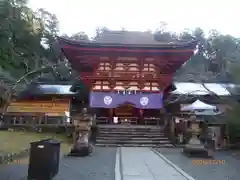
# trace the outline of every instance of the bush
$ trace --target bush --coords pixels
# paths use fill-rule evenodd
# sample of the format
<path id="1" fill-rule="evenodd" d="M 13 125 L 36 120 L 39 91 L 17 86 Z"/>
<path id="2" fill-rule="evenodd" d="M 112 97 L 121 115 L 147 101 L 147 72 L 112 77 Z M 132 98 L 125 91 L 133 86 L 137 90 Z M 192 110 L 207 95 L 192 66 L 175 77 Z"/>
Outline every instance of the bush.
<path id="1" fill-rule="evenodd" d="M 240 113 L 240 105 L 237 105 L 233 107 L 227 114 L 227 120 L 228 132 L 230 144 L 238 144 L 236 143 L 240 142 L 240 119 L 239 121 Z"/>

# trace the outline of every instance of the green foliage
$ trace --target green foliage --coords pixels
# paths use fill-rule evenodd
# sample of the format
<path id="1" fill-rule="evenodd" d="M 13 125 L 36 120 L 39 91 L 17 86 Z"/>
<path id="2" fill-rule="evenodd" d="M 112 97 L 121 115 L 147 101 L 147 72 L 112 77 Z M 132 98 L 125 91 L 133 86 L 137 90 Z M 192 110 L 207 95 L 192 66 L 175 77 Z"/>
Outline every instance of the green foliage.
<path id="1" fill-rule="evenodd" d="M 229 35 L 224 35 L 215 30 L 212 30 L 207 34 L 199 27 L 192 30 L 186 29 L 179 34 L 172 32 L 167 31 L 167 27 L 166 23 L 162 23 L 162 25 L 156 33 L 155 31 L 155 39 L 158 41 L 168 42 L 198 40 L 198 50 L 194 56 L 180 69 L 176 73 L 174 79 L 177 81 L 212 82 L 221 82 L 225 81 L 230 82 L 233 80 L 228 78 L 234 75 L 231 67 L 235 67 L 240 64 L 240 47 L 239 45 L 240 39 Z"/>
<path id="2" fill-rule="evenodd" d="M 28 82 L 35 80 L 40 76 L 44 76 L 48 79 L 53 76 L 54 79 L 69 78 L 69 69 L 66 65 L 65 61 L 59 49 L 55 48 L 56 42 L 56 37 L 58 34 L 59 30 L 57 17 L 44 9 L 40 9 L 36 12 L 33 12 L 27 5 L 27 0 L 1 0 L 0 17 L 1 26 L 0 24 L 0 68 L 5 72 L 9 72 L 12 78 L 18 79 L 28 74 L 30 76 L 25 77 L 23 82 L 27 79 Z M 52 66 L 58 64 L 60 66 Z M 47 68 L 48 74 L 46 71 Z"/>
<path id="3" fill-rule="evenodd" d="M 31 31 L 32 24 L 30 20 L 32 16 L 32 11 L 26 6 L 25 1 L 16 1 L 18 0 L 12 1 L 4 0 L 2 7 L 0 10 L 0 18 L 1 24 L 0 37 L 0 41 L 1 45 L 0 50 L 1 51 L 0 58 L 1 59 L 0 64 L 4 70 L 12 72 L 13 76 L 18 77 L 25 73 L 30 69 L 33 69 L 35 66 L 35 58 L 36 54 L 42 50 L 42 47 L 40 43 L 41 39 L 41 35 L 34 34 L 32 30 Z"/>
<path id="4" fill-rule="evenodd" d="M 89 37 L 88 36 L 85 32 L 80 32 L 73 34 L 70 38 L 70 39 L 78 41 L 90 41 Z"/>
<path id="5" fill-rule="evenodd" d="M 232 142 L 237 142 L 240 138 L 240 119 L 239 121 L 240 113 L 240 105 L 235 105 L 227 114 L 227 120 L 228 130 L 231 143 Z"/>

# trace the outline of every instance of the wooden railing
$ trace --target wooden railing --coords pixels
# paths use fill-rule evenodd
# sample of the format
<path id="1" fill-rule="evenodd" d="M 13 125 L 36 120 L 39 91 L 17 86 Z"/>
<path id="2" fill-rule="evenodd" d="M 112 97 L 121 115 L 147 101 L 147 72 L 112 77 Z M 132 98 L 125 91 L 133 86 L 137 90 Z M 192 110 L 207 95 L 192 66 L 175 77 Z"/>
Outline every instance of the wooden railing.
<path id="1" fill-rule="evenodd" d="M 9 115 L 0 115 L 0 129 L 17 128 L 28 128 L 33 129 L 47 127 L 52 127 L 56 128 L 61 127 L 73 127 L 73 123 L 72 125 L 71 122 L 67 122 L 66 119 L 66 117 L 62 116 L 54 116 L 56 117 L 50 116 L 36 116 L 28 114 L 23 115 L 23 114 L 19 115 L 15 114 L 16 115 L 11 115 L 7 114 Z"/>
<path id="2" fill-rule="evenodd" d="M 73 126 L 72 122 L 67 122 L 67 118 L 64 116 L 46 116 L 42 115 L 38 116 L 38 115 L 25 114 L 21 114 L 17 115 L 17 114 L 12 115 L 8 114 L 8 115 L 0 115 L 1 127 L 3 123 L 6 127 L 17 126 L 25 126 L 23 125 L 32 126 L 49 126 L 53 125 L 58 126 Z M 165 121 L 159 118 L 149 117 L 145 117 L 144 119 L 140 121 L 138 117 L 119 117 L 118 120 L 118 124 L 122 124 L 141 125 L 146 125 L 163 126 Z M 99 124 L 109 124 L 113 123 L 113 119 L 110 120 L 109 117 L 105 117 L 101 116 L 103 117 L 97 117 L 96 119 L 96 123 Z M 72 118 L 73 122 L 74 118 Z"/>
<path id="3" fill-rule="evenodd" d="M 118 120 L 118 124 L 138 124 L 138 118 L 136 117 L 131 117 L 127 116 L 129 117 L 119 117 Z M 113 124 L 113 119 L 109 120 L 109 118 L 107 117 L 97 117 L 97 124 L 111 124 L 111 121 Z M 124 120 L 127 119 L 127 121 Z"/>
<path id="4" fill-rule="evenodd" d="M 159 126 L 164 125 L 164 121 L 162 119 L 153 117 L 144 117 L 143 121 L 141 121 L 141 122 L 145 123 L 141 125 L 154 125 Z M 118 120 L 119 123 L 117 124 L 131 124 L 135 125 L 140 124 L 140 121 L 138 117 L 128 117 L 130 116 L 125 117 L 121 116 L 123 117 L 119 117 Z M 110 121 L 108 117 L 97 117 L 97 124 L 111 124 L 111 121 L 113 124 L 112 120 L 113 122 L 112 118 Z"/>
<path id="5" fill-rule="evenodd" d="M 120 124 L 136 124 L 134 125 L 138 124 L 138 122 L 139 118 L 137 117 L 131 117 L 127 116 L 129 117 L 121 117 L 119 118 Z"/>
<path id="6" fill-rule="evenodd" d="M 96 123 L 99 124 L 109 124 L 109 122 L 108 117 L 97 117 L 96 119 Z"/>
<path id="7" fill-rule="evenodd" d="M 159 126 L 162 125 L 162 120 L 160 118 L 150 117 L 144 117 L 143 121 L 144 119 L 144 125 L 155 125 Z"/>

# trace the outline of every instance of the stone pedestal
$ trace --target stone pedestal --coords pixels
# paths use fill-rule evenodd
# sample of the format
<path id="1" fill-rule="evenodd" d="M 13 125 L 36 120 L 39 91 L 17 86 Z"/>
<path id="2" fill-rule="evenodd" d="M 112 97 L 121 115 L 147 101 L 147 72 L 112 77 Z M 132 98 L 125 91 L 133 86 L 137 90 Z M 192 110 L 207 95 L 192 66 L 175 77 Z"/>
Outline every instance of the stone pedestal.
<path id="1" fill-rule="evenodd" d="M 191 137 L 188 143 L 188 145 L 187 143 L 182 151 L 188 155 L 204 156 L 211 157 L 213 156 L 213 151 L 210 149 L 208 149 L 203 145 L 198 137 L 200 135 L 201 131 L 201 129 L 199 127 L 199 122 L 198 122 L 194 119 L 193 118 L 191 122 L 191 126 L 188 130 L 188 131 L 191 135 Z"/>

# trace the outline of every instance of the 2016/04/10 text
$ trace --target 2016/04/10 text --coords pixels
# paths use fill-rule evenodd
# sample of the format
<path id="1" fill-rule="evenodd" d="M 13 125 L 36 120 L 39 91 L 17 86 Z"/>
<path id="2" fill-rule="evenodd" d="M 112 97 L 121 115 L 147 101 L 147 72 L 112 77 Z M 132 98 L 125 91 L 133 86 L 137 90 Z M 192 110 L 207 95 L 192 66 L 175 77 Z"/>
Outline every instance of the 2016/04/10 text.
<path id="1" fill-rule="evenodd" d="M 196 160 L 192 160 L 192 164 L 197 165 L 213 165 L 211 164 L 216 165 L 224 165 L 225 164 L 225 160 L 209 160 L 205 159 L 207 160 L 203 159 L 194 159 Z"/>

